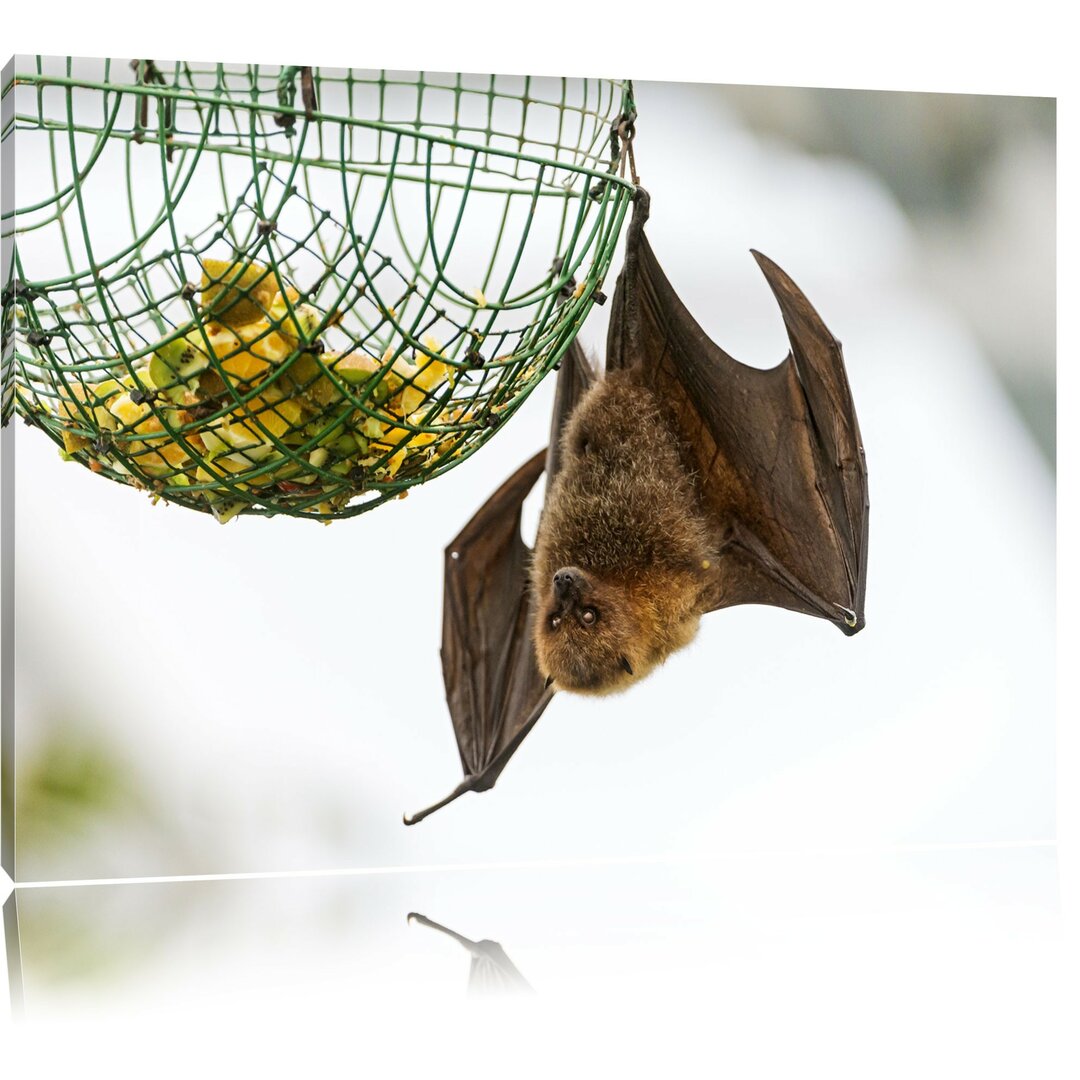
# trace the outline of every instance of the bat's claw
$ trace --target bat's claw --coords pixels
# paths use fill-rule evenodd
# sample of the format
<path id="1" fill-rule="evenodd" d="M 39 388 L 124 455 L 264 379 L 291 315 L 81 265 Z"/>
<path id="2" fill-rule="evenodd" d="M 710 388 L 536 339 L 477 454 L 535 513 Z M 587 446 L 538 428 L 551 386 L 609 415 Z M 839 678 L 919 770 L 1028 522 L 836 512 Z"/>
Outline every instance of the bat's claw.
<path id="1" fill-rule="evenodd" d="M 850 609 L 840 604 L 834 604 L 842 614 L 843 618 L 846 625 L 851 628 L 855 628 L 858 623 L 858 615 Z"/>
<path id="2" fill-rule="evenodd" d="M 403 822 L 404 826 L 410 826 L 418 823 L 431 814 L 452 802 L 468 791 L 486 790 L 486 788 L 478 786 L 477 778 L 473 776 L 467 776 L 448 796 L 421 811 L 413 815 L 403 814 Z"/>

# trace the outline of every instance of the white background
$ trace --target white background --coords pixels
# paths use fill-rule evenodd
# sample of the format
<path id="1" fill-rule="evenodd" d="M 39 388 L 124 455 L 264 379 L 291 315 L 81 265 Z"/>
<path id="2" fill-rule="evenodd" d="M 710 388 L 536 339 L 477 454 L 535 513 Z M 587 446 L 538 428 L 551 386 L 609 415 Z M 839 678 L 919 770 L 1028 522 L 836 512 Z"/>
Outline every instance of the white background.
<path id="1" fill-rule="evenodd" d="M 725 14 L 730 21 L 713 35 L 688 34 L 679 19 L 660 20 L 654 12 L 648 21 L 627 19 L 641 35 L 647 29 L 648 45 L 637 54 L 645 63 L 635 62 L 635 71 L 644 68 L 651 76 L 684 79 L 689 72 L 700 77 L 733 81 L 873 85 L 937 90 L 1000 91 L 1055 93 L 1064 91 L 1057 74 L 1067 70 L 1056 53 L 1058 36 L 1045 33 L 1055 22 L 1049 16 L 1045 20 L 1038 6 L 1025 8 L 1022 24 L 1014 19 L 1007 26 L 993 27 L 983 20 L 976 27 L 966 19 L 953 19 L 941 5 L 907 5 L 902 13 L 893 13 L 887 25 L 868 25 L 864 8 L 858 16 L 831 16 L 816 7 L 813 13 L 803 9 L 788 16 L 795 20 L 789 29 L 778 16 L 775 6 L 764 12 L 756 35 L 743 39 L 744 27 Z M 1000 751 L 1006 751 L 1001 757 L 1011 757 L 1019 743 L 1008 744 L 1008 735 L 1001 728 L 994 728 L 998 741 L 987 743 L 985 728 L 970 720 L 984 714 L 979 709 L 969 710 L 971 698 L 965 693 L 950 709 L 946 693 L 931 697 L 933 709 L 918 710 L 912 700 L 907 705 L 910 717 L 941 716 L 947 738 L 944 739 L 944 760 L 956 766 L 970 759 L 966 749 L 980 750 L 984 755 L 973 767 L 974 795 L 967 786 L 964 789 L 969 798 L 962 807 L 943 805 L 947 801 L 939 797 L 935 802 L 933 792 L 955 791 L 949 780 L 933 773 L 942 760 L 929 762 L 923 754 L 909 759 L 904 756 L 911 749 L 907 738 L 868 746 L 865 739 L 860 745 L 858 734 L 863 730 L 844 729 L 843 713 L 824 710 L 816 715 L 812 731 L 824 740 L 818 746 L 827 748 L 826 761 L 802 750 L 793 760 L 783 784 L 792 800 L 786 812 L 764 789 L 756 792 L 745 782 L 762 764 L 759 754 L 765 749 L 765 742 L 755 744 L 755 738 L 761 735 L 761 717 L 753 717 L 754 723 L 745 726 L 741 735 L 747 768 L 736 777 L 744 785 L 741 793 L 733 783 L 726 793 L 744 808 L 743 820 L 757 831 L 755 843 L 776 840 L 779 826 L 785 839 L 797 845 L 811 842 L 812 835 L 820 842 L 820 828 L 824 823 L 833 829 L 829 837 L 839 844 L 870 840 L 875 843 L 932 836 L 953 840 L 985 839 L 985 835 L 948 833 L 948 827 L 994 826 L 994 835 L 1008 835 L 1007 828 L 1021 828 L 1016 838 L 1035 839 L 1053 832 L 1053 805 L 1051 797 L 1041 803 L 1034 788 L 1021 798 L 1007 791 L 1003 814 L 991 793 L 979 791 L 978 777 L 991 776 Z M 870 1067 L 871 1072 L 888 1075 L 893 1066 L 920 1061 L 920 1072 L 928 1075 L 955 1075 L 966 1063 L 983 1065 L 983 1073 L 996 1063 L 1003 1073 L 1012 1065 L 1011 1072 L 1024 1071 L 1021 1061 L 995 1052 L 995 1047 L 1030 1050 L 1034 1058 L 1056 1047 L 1055 1036 L 1060 1030 L 1047 1019 L 1054 1013 L 1054 1004 L 1063 1001 L 1062 966 L 1050 963 L 1035 974 L 1032 999 L 1047 1006 L 1037 1018 L 1019 1007 L 1015 998 L 987 995 L 985 982 L 977 978 L 980 971 L 953 954 L 938 953 L 948 971 L 964 973 L 967 981 L 955 987 L 951 1012 L 943 1006 L 933 1016 L 916 1009 L 909 1017 L 912 1026 L 900 1021 L 904 1004 L 926 999 L 926 971 L 901 970 L 895 967 L 881 970 L 892 972 L 896 978 L 875 982 L 875 973 L 865 974 L 865 984 L 882 992 L 855 1000 L 849 990 L 847 997 L 837 996 L 841 986 L 837 972 L 843 972 L 868 940 L 881 943 L 884 939 L 876 936 L 882 928 L 867 930 L 867 938 L 837 940 L 836 954 L 825 960 L 821 955 L 810 960 L 804 948 L 795 947 L 784 953 L 776 973 L 779 986 L 805 985 L 806 992 L 793 1001 L 780 993 L 768 1002 L 761 1001 L 751 1020 L 729 1040 L 722 1042 L 720 1053 L 729 1049 L 735 1060 L 755 1060 L 770 1070 L 776 1058 L 773 1055 L 762 1056 L 759 1047 L 746 1034 L 783 1031 L 803 1036 L 778 1047 L 775 1056 L 800 1061 L 827 1054 L 830 1064 L 858 1064 L 860 1053 L 875 1050 L 879 1067 Z M 852 651 L 859 649 L 859 666 L 866 665 L 866 678 L 876 677 L 876 686 L 882 686 L 884 668 L 873 668 L 874 657 L 866 658 L 871 649 L 884 646 L 870 646 L 876 632 L 888 640 L 889 634 L 899 632 L 895 620 L 890 626 L 884 615 L 894 609 L 912 619 L 915 599 L 894 580 L 890 603 L 890 583 L 885 577 L 888 567 L 903 575 L 903 554 L 900 538 L 895 539 L 890 550 L 888 504 L 882 505 L 889 489 L 889 454 L 876 448 L 870 431 L 880 430 L 894 440 L 897 434 L 889 429 L 884 403 L 904 388 L 890 382 L 887 367 L 876 373 L 884 382 L 876 387 L 869 373 L 858 372 L 857 357 L 867 351 L 856 348 L 859 334 L 871 335 L 880 326 L 846 297 L 846 282 L 830 283 L 819 271 L 820 256 L 808 259 L 795 253 L 795 259 L 774 243 L 771 248 L 759 234 L 749 240 L 785 264 L 812 298 L 845 343 L 851 379 L 858 403 L 871 466 L 873 548 L 871 549 L 871 594 L 868 602 L 868 618 L 871 621 L 865 634 L 849 642 L 835 635 L 836 641 L 826 640 L 820 636 L 830 629 L 801 621 L 791 627 L 791 633 L 799 638 L 799 646 L 821 650 L 814 655 L 816 671 L 829 670 L 830 663 L 848 675 L 853 664 Z M 559 776 L 565 778 L 556 792 L 542 790 L 540 780 L 553 764 L 565 765 L 565 757 L 546 747 L 561 732 L 573 732 L 564 745 L 571 745 L 577 755 L 584 755 L 590 748 L 573 710 L 558 703 L 545 720 L 546 733 L 539 728 L 494 794 L 461 803 L 459 825 L 450 833 L 439 837 L 434 831 L 418 834 L 429 838 L 414 843 L 435 845 L 441 853 L 480 835 L 476 830 L 490 827 L 480 823 L 491 818 L 491 807 L 497 799 L 501 821 L 507 816 L 519 814 L 521 820 L 534 813 L 544 796 L 557 796 L 556 806 L 570 816 L 564 802 L 577 770 L 559 768 Z M 1016 674 L 987 659 L 993 657 L 994 640 L 998 634 L 1010 634 L 1019 615 L 1018 611 L 1005 616 L 983 610 L 972 590 L 958 597 L 961 606 L 975 604 L 975 611 L 981 613 L 979 625 L 971 627 L 970 649 L 966 649 L 963 687 L 985 687 L 985 699 L 977 698 L 976 704 L 992 711 L 1001 704 L 1002 679 L 1009 688 L 1021 685 L 1020 680 L 1009 681 Z M 384 810 L 384 804 L 408 796 L 414 804 L 428 797 L 428 784 L 436 784 L 435 794 L 442 790 L 446 767 L 453 771 L 453 753 L 447 742 L 437 758 L 433 749 L 428 757 L 420 753 L 421 747 L 428 747 L 433 718 L 426 707 L 410 717 L 407 730 L 415 734 L 406 736 L 415 755 L 410 760 L 410 786 L 406 793 L 404 782 L 384 776 L 382 793 L 375 802 Z M 511 66 L 564 72 L 573 70 L 596 71 L 596 55 L 622 57 L 627 54 L 609 43 L 598 31 L 594 39 L 604 42 L 601 48 L 590 44 L 576 57 L 567 44 L 567 25 L 570 23 L 582 36 L 586 13 L 575 11 L 552 35 L 558 47 L 540 48 L 546 24 L 534 14 L 524 23 L 529 39 L 536 43 L 535 55 L 540 62 L 525 64 L 526 54 L 520 50 L 520 38 L 513 48 L 515 63 Z M 716 1014 L 709 1004 L 707 991 L 715 984 L 699 975 L 697 980 L 684 984 L 666 1000 L 667 1007 L 678 1006 L 689 997 L 705 1002 L 704 1017 L 686 1006 L 680 1023 L 663 1007 L 653 1014 L 655 1028 L 638 1037 L 653 1048 L 659 1044 L 680 1049 L 709 1042 L 708 1022 Z M 745 341 L 743 343 L 734 338 L 738 326 L 736 317 L 750 303 L 759 302 L 762 319 L 773 318 L 773 333 L 780 333 L 779 322 L 769 310 L 762 283 L 753 281 L 756 273 L 748 257 L 743 257 L 741 270 L 732 270 L 750 289 L 722 322 L 717 315 L 714 322 L 702 315 L 702 322 L 734 353 L 764 362 L 777 358 L 773 347 L 763 346 L 761 352 L 754 352 Z M 422 48 L 410 40 L 408 56 L 394 55 L 388 36 L 372 32 L 375 19 L 365 13 L 362 30 L 358 27 L 358 37 L 380 42 L 370 57 L 322 51 L 321 43 L 318 60 L 329 63 L 400 63 L 402 66 L 425 62 L 428 66 L 439 66 L 439 56 L 447 54 L 443 42 L 447 39 L 432 29 L 426 58 L 414 55 Z M 701 740 L 696 745 L 697 755 L 679 754 L 680 766 L 692 759 L 700 758 L 715 769 L 716 759 L 708 756 L 721 749 L 729 751 L 724 761 L 730 761 L 731 746 L 719 747 L 708 741 L 720 737 L 715 734 L 721 725 L 682 719 L 685 726 L 678 737 L 667 737 L 658 751 L 665 776 L 670 776 L 675 745 L 680 739 Z M 1040 493 L 1036 485 L 1017 484 L 1016 498 L 1020 500 L 1019 520 L 1007 536 L 993 536 L 993 541 L 1007 546 L 997 550 L 1000 557 L 1029 551 L 1024 530 L 1029 524 L 1030 503 L 1042 504 L 1051 496 Z M 76 40 L 63 41 L 63 32 L 56 30 L 48 42 L 18 42 L 12 47 L 24 51 L 33 45 L 50 51 L 137 51 L 121 47 L 113 32 L 100 43 L 92 43 L 80 32 Z M 778 647 L 785 645 L 776 619 L 782 618 L 778 613 L 766 626 L 757 623 L 758 613 L 734 613 L 741 621 L 739 629 L 724 635 L 721 653 L 725 655 L 733 648 L 746 645 L 746 639 L 775 633 Z M 693 286 L 682 282 L 675 253 L 668 254 L 667 244 L 661 244 L 662 219 L 656 214 L 651 234 L 666 267 L 694 310 L 700 311 L 701 301 L 693 294 Z M 919 817 L 905 817 L 899 813 L 899 807 L 911 808 L 897 778 L 919 766 L 918 778 L 924 791 L 928 780 L 932 796 L 922 803 Z M 881 709 L 872 727 L 877 735 L 888 736 L 890 722 L 895 723 L 905 704 L 903 683 L 897 677 L 884 684 L 882 696 L 898 699 L 895 709 Z M 649 793 L 625 775 L 646 763 L 630 760 L 610 763 L 625 798 L 619 809 L 630 805 L 629 797 L 633 795 L 635 807 Z M 842 1031 L 814 1025 L 808 1031 L 795 1022 L 828 1015 L 828 1002 L 839 1001 L 857 1005 L 846 1014 L 851 1019 Z M 913 658 L 943 662 L 934 650 L 933 627 L 919 626 L 928 639 L 912 632 L 911 622 L 902 636 L 903 649 L 915 649 Z M 893 252 L 897 259 L 886 271 L 879 267 L 884 279 L 875 281 L 872 266 L 863 278 L 870 293 L 877 289 L 893 304 L 897 293 L 887 275 L 903 267 L 901 250 Z M 654 826 L 652 850 L 680 843 L 700 844 L 701 835 L 681 832 L 673 837 L 669 826 Z M 1073 457 L 1070 448 L 1073 437 L 1068 425 L 1061 425 L 1061 490 L 1069 491 Z M 566 1029 L 579 1054 L 596 1052 L 595 1031 L 587 1030 L 581 1023 L 569 1023 Z M 1058 784 L 1057 796 L 1060 808 L 1056 826 L 1063 833 L 1071 824 L 1070 807 L 1075 810 L 1075 795 L 1070 795 L 1070 785 Z M 471 55 L 455 48 L 454 65 L 474 69 L 496 66 L 490 62 L 491 45 Z M 1066 417 L 1070 390 L 1067 353 L 1063 352 L 1058 381 L 1064 402 L 1062 415 Z M 695 666 L 704 666 L 701 655 L 714 656 L 707 639 L 698 644 L 697 652 L 680 659 L 688 673 Z M 425 500 L 443 496 L 443 488 L 447 499 L 454 482 L 464 475 L 465 469 L 433 486 L 423 494 Z M 1015 763 L 1027 776 L 1049 775 L 1041 753 L 1035 762 L 1022 760 Z M 1062 1064 L 1060 1053 L 1038 1058 L 1037 1075 L 1053 1075 L 1054 1064 Z M 597 1014 L 596 1030 L 607 1032 L 605 1006 L 619 1000 L 599 998 L 595 1005 Z M 1058 864 L 1066 887 L 1075 883 L 1075 862 L 1068 861 L 1067 853 Z M 1076 745 L 1069 742 L 1069 729 L 1062 731 L 1059 739 L 1059 768 Z M 1023 468 L 1023 451 L 1007 454 L 1008 444 L 1003 449 L 1003 468 Z M 845 785 L 859 784 L 861 798 L 852 803 L 849 799 L 847 813 L 841 813 Z M 1001 944 L 1000 923 L 987 930 L 985 937 L 979 940 L 980 947 Z M 706 842 L 731 842 L 731 835 L 725 836 L 723 824 L 713 819 L 719 831 L 706 833 Z M 1069 188 L 1063 183 L 1061 228 L 1067 230 L 1072 206 L 1065 202 Z M 67 469 L 63 483 L 84 486 L 89 482 L 78 470 Z M 843 767 L 846 756 L 855 755 L 864 770 L 856 781 L 854 773 Z M 1034 567 L 1024 567 L 1025 572 L 1040 574 L 1040 563 L 1045 571 L 1051 554 L 1032 559 Z M 361 525 L 344 526 L 355 530 L 390 517 L 390 510 L 378 512 Z M 775 744 L 797 753 L 790 741 L 796 725 L 785 729 L 787 739 L 775 738 Z M 979 399 L 979 416 L 986 415 L 986 410 L 994 410 L 993 393 Z M 260 45 L 260 56 L 268 60 L 278 59 L 269 40 Z M 596 839 L 590 824 L 577 850 L 596 850 L 587 848 Z M 1040 657 L 1053 639 L 1038 637 L 1041 631 L 1037 621 L 1033 632 L 1044 644 L 1033 651 Z M 610 727 L 615 721 L 612 715 L 597 715 L 587 722 Z M 633 820 L 633 824 L 656 823 L 655 808 Z M 912 720 L 916 735 L 932 745 L 934 731 L 922 730 Z M 810 789 L 819 796 L 824 791 L 831 796 L 808 801 L 796 798 Z M 245 20 L 245 31 L 233 39 L 251 43 L 250 19 Z M 206 36 L 201 36 L 190 51 L 192 55 L 206 51 Z M 812 51 L 802 46 L 812 30 L 820 44 Z M 519 1034 L 523 1030 L 520 1018 L 507 1021 L 507 1029 Z M 402 516 L 420 505 L 420 495 L 402 506 Z M 713 772 L 700 763 L 696 774 L 701 784 Z M 168 511 L 168 529 L 177 528 L 180 512 Z M 964 341 L 954 339 L 955 349 L 950 353 L 961 357 L 964 355 Z M 419 693 L 423 687 L 419 676 L 409 682 L 409 690 Z M 479 470 L 486 459 L 494 471 L 497 462 L 491 461 L 492 453 L 475 460 Z M 397 747 L 378 745 L 371 753 L 397 752 Z M 812 970 L 820 976 L 813 985 L 801 981 Z M 120 499 L 131 500 L 134 496 L 116 488 L 117 508 Z M 663 701 L 670 701 L 671 682 L 663 684 Z M 1068 566 L 1062 566 L 1061 585 L 1068 587 Z M 1062 529 L 1074 528 L 1072 518 L 1062 517 Z M 1040 684 L 1037 673 L 1032 688 L 1045 692 L 1046 682 Z M 671 32 L 670 48 L 663 50 L 658 45 Z M 517 425 L 523 438 L 527 433 L 524 415 Z M 731 671 L 745 674 L 745 664 L 733 663 Z M 881 357 L 887 350 L 876 342 L 872 352 Z M 1069 533 L 1061 538 L 1062 551 L 1069 550 Z M 931 691 L 941 691 L 944 679 L 932 682 Z M 646 177 L 659 204 L 657 183 Z M 1068 621 L 1068 604 L 1059 605 L 1059 612 Z M 809 818 L 805 821 L 793 811 L 797 804 Z M 726 714 L 748 720 L 736 707 Z M 867 997 L 882 1005 L 879 1013 L 868 1004 Z M 432 1061 L 440 1060 L 438 1048 L 428 1051 Z M 804 274 L 796 263 L 808 264 L 814 270 Z M 471 482 L 477 489 L 484 490 L 478 474 Z M 640 739 L 627 739 L 626 746 L 642 746 Z M 170 40 L 178 40 L 175 26 L 169 25 Z M 610 737 L 593 744 L 601 748 L 611 744 Z M 610 18 L 603 18 L 604 33 L 610 33 Z M 1040 585 L 1037 575 L 1033 588 L 1049 589 L 1046 581 Z M 769 683 L 779 693 L 779 674 Z M 446 1034 L 446 1024 L 435 1021 L 436 1029 Z M 951 1026 L 941 1020 L 951 1014 L 956 1023 Z M 944 929 L 940 920 L 930 920 L 939 931 Z M 327 538 L 335 536 L 335 529 L 322 531 Z M 874 591 L 881 588 L 881 600 L 874 601 Z M 639 696 L 653 691 L 652 686 L 639 690 Z M 1020 58 L 1033 57 L 1025 69 Z M 531 407 L 543 411 L 538 397 Z M 878 772 L 866 768 L 874 763 L 876 754 Z M 507 431 L 502 438 L 509 441 L 515 431 Z M 978 506 L 986 505 L 972 494 L 972 501 Z M 1060 648 L 1068 647 L 1069 639 L 1062 637 Z M 929 980 L 930 997 L 933 998 L 934 979 Z M 949 423 L 956 423 L 956 413 L 949 413 Z M 474 931 L 478 935 L 491 932 L 480 927 Z M 151 28 L 147 20 L 141 24 L 148 34 Z M 1061 110 L 1063 124 L 1067 120 L 1067 109 Z M 797 911 L 791 913 L 791 921 L 798 923 Z M 875 398 L 883 404 L 876 411 L 873 403 Z M 647 728 L 651 732 L 658 727 L 654 720 Z M 644 711 L 646 699 L 634 707 Z M 312 1017 L 304 1017 L 306 1024 L 317 1023 Z M 447 525 L 449 532 L 457 527 L 457 521 Z M 109 1025 L 99 1028 L 98 1039 L 102 1039 L 101 1030 L 109 1030 Z M 618 1057 L 626 1058 L 626 1043 Z M 90 1042 L 94 1042 L 93 1032 L 85 1033 Z M 928 1056 L 915 1056 L 917 1047 Z M 745 42 L 753 39 L 756 47 L 750 48 Z M 685 784 L 692 797 L 694 785 Z M 671 800 L 657 799 L 662 807 Z M 1053 616 L 1045 612 L 1043 618 L 1048 622 Z M 674 679 L 669 669 L 662 676 Z M 1066 779 L 1075 773 L 1058 773 Z M 488 848 L 497 839 L 489 836 Z M 375 1040 L 384 1049 L 385 1039 Z M 988 747 L 995 747 L 995 753 L 987 753 Z M 804 644 L 812 636 L 815 644 Z M 740 838 L 747 836 L 739 829 L 737 834 Z M 1035 1041 L 1030 1037 L 1036 1033 L 1041 1037 Z M 395 542 L 400 540 L 400 533 L 395 532 Z M 665 12 L 671 12 L 671 5 L 665 5 Z M 710 258 L 716 249 L 710 244 Z M 1024 642 L 1008 639 L 1012 645 Z M 893 640 L 894 651 L 901 646 Z M 918 363 L 918 357 L 905 363 Z M 976 464 L 987 464 L 981 457 Z M 886 767 L 897 761 L 897 768 Z M 414 1047 L 414 1054 L 425 1056 Z M 512 457 L 509 445 L 505 453 Z M 938 831 L 920 832 L 920 828 Z M 673 236 L 679 231 L 671 226 Z M 127 512 L 117 509 L 117 516 Z M 610 831 L 603 838 L 610 841 Z M 426 824 L 437 825 L 438 819 Z M 528 754 L 533 762 L 526 764 Z M 979 808 L 973 818 L 973 807 Z M 646 1055 L 641 1055 L 640 1061 L 646 1061 Z M 682 815 L 683 823 L 690 815 Z M 736 1008 L 735 1016 L 743 1016 Z M 429 911 L 436 918 L 439 912 Z M 879 604 L 877 613 L 872 605 Z"/>

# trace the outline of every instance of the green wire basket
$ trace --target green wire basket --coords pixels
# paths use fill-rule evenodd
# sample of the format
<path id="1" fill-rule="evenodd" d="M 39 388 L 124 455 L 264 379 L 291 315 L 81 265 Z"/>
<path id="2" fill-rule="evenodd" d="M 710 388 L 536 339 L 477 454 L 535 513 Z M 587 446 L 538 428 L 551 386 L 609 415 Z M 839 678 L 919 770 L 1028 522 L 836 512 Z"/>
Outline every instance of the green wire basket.
<path id="1" fill-rule="evenodd" d="M 287 514 L 325 521 L 360 514 L 449 469 L 480 448 L 558 362 L 600 293 L 635 186 L 623 174 L 636 116 L 630 82 L 21 56 L 5 81 L 5 153 L 15 156 L 15 197 L 4 205 L 4 422 L 14 409 L 60 444 L 63 456 L 159 498 L 218 516 Z"/>

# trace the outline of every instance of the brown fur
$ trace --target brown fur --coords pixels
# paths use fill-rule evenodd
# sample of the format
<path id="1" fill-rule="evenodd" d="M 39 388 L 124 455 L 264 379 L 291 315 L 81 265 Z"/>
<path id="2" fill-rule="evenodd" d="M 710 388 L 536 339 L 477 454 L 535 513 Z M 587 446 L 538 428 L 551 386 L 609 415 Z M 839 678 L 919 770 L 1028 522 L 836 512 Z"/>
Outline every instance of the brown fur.
<path id="1" fill-rule="evenodd" d="M 695 636 L 702 608 L 701 599 L 714 553 L 691 480 L 680 458 L 677 441 L 654 394 L 640 384 L 633 370 L 610 373 L 584 396 L 568 420 L 562 439 L 563 466 L 547 497 L 532 564 L 532 584 L 536 613 L 532 635 L 540 668 L 560 689 L 603 694 L 627 688 Z M 558 599 L 552 584 L 556 571 L 573 568 L 577 582 L 572 595 Z M 589 626 L 580 617 L 588 608 L 597 614 Z"/>

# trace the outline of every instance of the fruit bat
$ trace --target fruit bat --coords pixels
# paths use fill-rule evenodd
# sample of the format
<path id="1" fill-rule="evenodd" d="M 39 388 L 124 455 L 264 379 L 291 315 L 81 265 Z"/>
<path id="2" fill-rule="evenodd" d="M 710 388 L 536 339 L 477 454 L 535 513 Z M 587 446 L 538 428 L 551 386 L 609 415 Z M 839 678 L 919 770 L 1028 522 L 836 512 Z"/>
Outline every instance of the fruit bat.
<path id="1" fill-rule="evenodd" d="M 766 371 L 740 364 L 710 340 L 675 294 L 644 235 L 649 195 L 639 187 L 612 307 L 604 378 L 596 380 L 579 346 L 572 344 L 559 373 L 549 446 L 506 480 L 446 550 L 442 654 L 445 687 L 465 777 L 448 797 L 404 821 L 411 825 L 468 791 L 488 791 L 558 690 L 603 694 L 627 688 L 692 638 L 702 614 L 741 603 L 767 604 L 826 619 L 850 636 L 863 628 L 868 528 L 867 470 L 840 345 L 785 271 L 758 252 L 752 252 L 779 305 L 791 348 L 780 365 Z M 546 467 L 548 482 L 534 554 L 520 538 L 521 505 Z"/>

